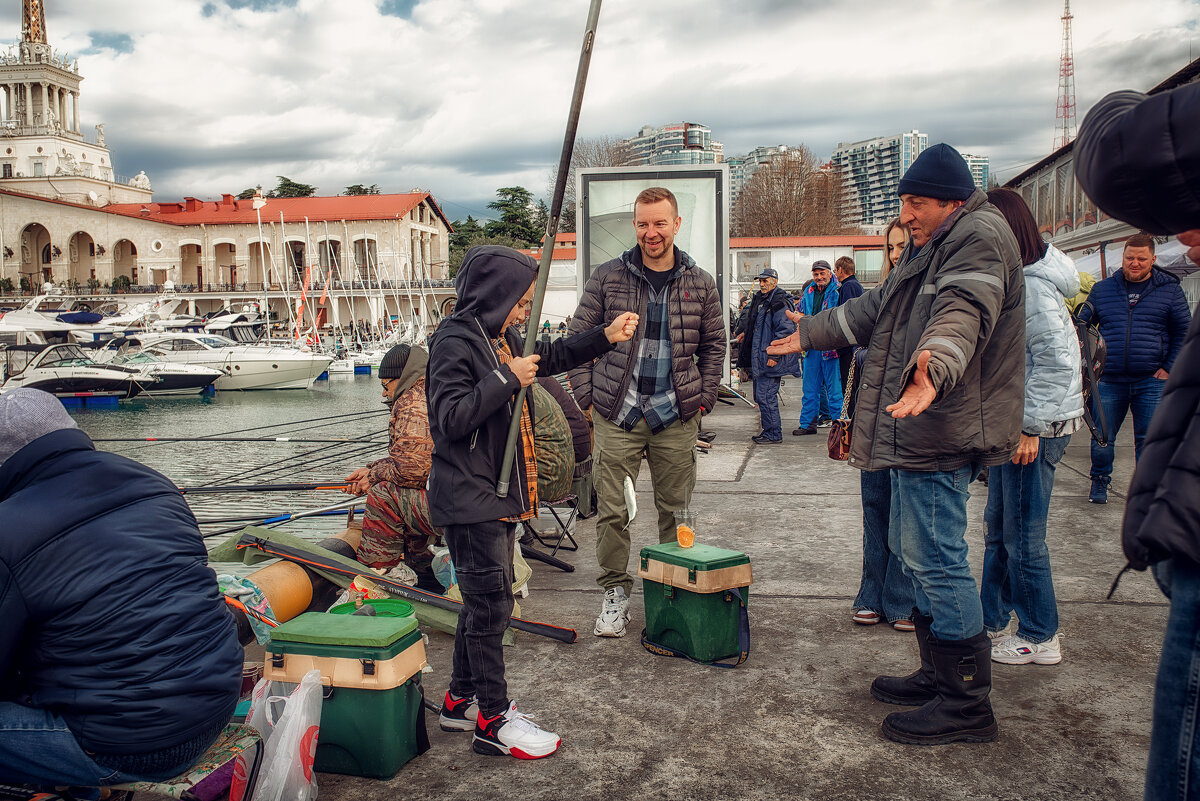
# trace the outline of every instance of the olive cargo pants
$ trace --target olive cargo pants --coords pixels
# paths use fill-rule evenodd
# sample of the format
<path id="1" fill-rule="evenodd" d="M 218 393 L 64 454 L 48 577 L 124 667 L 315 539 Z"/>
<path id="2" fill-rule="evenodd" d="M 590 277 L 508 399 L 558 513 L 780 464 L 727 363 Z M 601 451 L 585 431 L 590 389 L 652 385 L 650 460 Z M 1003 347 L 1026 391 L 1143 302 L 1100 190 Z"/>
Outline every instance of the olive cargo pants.
<path id="1" fill-rule="evenodd" d="M 602 588 L 623 587 L 627 598 L 632 594 L 633 578 L 628 571 L 631 543 L 628 512 L 624 496 L 624 479 L 627 475 L 636 483 L 641 465 L 643 448 L 648 447 L 648 459 L 657 511 L 660 544 L 675 539 L 674 511 L 688 507 L 696 476 L 696 445 L 700 419 L 699 414 L 686 422 L 677 421 L 654 435 L 643 418 L 628 432 L 598 415 L 594 418 L 593 478 L 598 500 L 597 535 L 597 558 L 601 571 L 598 582 Z"/>

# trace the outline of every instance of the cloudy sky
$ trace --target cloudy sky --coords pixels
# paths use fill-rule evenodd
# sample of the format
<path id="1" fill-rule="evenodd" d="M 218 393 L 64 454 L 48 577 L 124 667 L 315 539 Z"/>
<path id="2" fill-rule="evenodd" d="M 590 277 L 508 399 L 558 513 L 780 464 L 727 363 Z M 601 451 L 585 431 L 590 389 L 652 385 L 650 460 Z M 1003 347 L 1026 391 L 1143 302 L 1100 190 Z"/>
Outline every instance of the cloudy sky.
<path id="1" fill-rule="evenodd" d="M 560 149 L 589 0 L 44 0 L 50 43 L 80 59 L 83 120 L 90 141 L 94 124 L 103 121 L 117 171 L 129 176 L 145 169 L 154 183 L 156 199 L 209 198 L 258 184 L 273 187 L 278 174 L 318 186 L 320 194 L 339 194 L 349 183 L 377 184 L 386 192 L 430 189 L 451 219 L 484 215 L 497 187 L 520 184 L 543 196 Z M 642 125 L 689 121 L 709 125 L 730 156 L 760 145 L 803 144 L 827 158 L 836 144 L 917 129 L 967 152 L 987 155 L 1002 181 L 1048 153 L 1054 138 L 1063 3 L 1052 0 L 909 0 L 905 2 L 822 0 L 604 0 L 579 131 L 581 137 L 633 135 Z M 1152 86 L 1200 54 L 1200 0 L 1076 0 L 1072 3 L 1078 119 L 1109 90 Z M 0 32 L 8 42 L 19 40 L 21 0 L 0 0 Z"/>

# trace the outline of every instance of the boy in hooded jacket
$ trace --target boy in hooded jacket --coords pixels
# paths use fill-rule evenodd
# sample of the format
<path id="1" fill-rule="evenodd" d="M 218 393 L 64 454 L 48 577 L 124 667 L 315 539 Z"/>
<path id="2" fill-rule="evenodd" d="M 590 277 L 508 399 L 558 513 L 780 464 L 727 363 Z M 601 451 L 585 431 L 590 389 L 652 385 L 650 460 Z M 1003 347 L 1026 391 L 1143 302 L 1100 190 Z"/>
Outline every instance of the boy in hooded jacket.
<path id="1" fill-rule="evenodd" d="M 555 753 L 561 741 L 557 734 L 540 729 L 508 698 L 501 642 L 513 611 L 512 568 L 516 524 L 534 516 L 538 507 L 536 466 L 532 433 L 532 393 L 527 393 L 508 494 L 499 498 L 496 490 L 516 393 L 533 382 L 538 372 L 556 374 L 596 358 L 634 335 L 638 315 L 623 313 L 608 324 L 550 342 L 538 342 L 532 355 L 523 358 L 522 342 L 511 326 L 527 321 L 538 267 L 531 257 L 505 247 L 485 246 L 469 249 L 456 277 L 457 307 L 431 337 L 427 384 L 429 422 L 434 444 L 428 494 L 432 523 L 443 528 L 463 597 L 455 643 L 451 677 L 438 722 L 444 731 L 474 731 L 473 748 L 477 753 L 535 759 Z"/>

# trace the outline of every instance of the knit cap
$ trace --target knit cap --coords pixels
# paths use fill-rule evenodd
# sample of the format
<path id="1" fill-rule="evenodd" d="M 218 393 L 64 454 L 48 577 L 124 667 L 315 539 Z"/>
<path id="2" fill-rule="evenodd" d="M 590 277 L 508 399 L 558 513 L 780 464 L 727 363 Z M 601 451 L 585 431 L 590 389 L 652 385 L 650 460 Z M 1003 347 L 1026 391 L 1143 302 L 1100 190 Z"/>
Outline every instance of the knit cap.
<path id="1" fill-rule="evenodd" d="M 5 462 L 28 444 L 45 435 L 60 430 L 78 427 L 59 400 L 51 394 L 33 388 L 17 388 L 0 395 L 0 465 Z"/>
<path id="2" fill-rule="evenodd" d="M 976 187 L 967 163 L 958 151 L 943 142 L 928 148 L 921 153 L 905 173 L 899 183 L 897 195 L 909 194 L 943 200 L 965 200 L 973 194 Z"/>

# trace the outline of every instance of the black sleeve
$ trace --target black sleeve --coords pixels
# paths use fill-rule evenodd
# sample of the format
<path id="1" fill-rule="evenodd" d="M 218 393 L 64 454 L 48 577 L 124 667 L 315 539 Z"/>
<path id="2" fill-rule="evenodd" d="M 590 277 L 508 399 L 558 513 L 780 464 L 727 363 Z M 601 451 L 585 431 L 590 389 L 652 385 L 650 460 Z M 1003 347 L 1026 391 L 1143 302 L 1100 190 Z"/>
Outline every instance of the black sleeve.
<path id="1" fill-rule="evenodd" d="M 560 338 L 549 343 L 538 340 L 535 345 L 535 351 L 541 358 L 537 371 L 541 375 L 555 375 L 591 361 L 612 349 L 613 345 L 609 342 L 602 326 L 596 326 L 580 333 Z M 522 353 L 523 343 L 518 343 L 515 353 Z"/>

